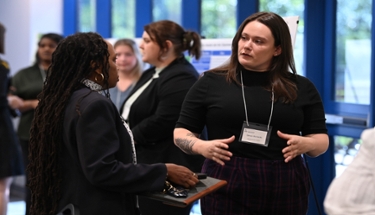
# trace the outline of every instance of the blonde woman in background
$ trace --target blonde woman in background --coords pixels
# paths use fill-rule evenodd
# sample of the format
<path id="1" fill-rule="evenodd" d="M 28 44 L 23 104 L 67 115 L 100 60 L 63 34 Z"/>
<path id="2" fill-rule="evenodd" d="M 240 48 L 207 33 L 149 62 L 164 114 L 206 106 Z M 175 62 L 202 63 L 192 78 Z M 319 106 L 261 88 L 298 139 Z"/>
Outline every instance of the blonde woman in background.
<path id="1" fill-rule="evenodd" d="M 119 109 L 140 77 L 144 67 L 140 53 L 136 43 L 133 40 L 124 38 L 126 39 L 119 39 L 114 45 L 115 52 L 116 56 L 116 63 L 118 71 L 119 79 L 117 85 L 109 90 L 111 99 L 118 109 Z"/>

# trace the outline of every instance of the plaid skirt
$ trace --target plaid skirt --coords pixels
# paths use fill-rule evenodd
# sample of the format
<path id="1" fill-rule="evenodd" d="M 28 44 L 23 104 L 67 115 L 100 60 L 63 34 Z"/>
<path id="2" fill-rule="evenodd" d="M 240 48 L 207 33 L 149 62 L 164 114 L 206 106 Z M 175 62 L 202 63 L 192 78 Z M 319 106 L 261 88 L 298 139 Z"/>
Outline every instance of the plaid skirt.
<path id="1" fill-rule="evenodd" d="M 222 166 L 211 160 L 206 159 L 202 169 L 209 176 L 228 181 L 227 185 L 215 192 L 201 199 L 201 207 L 202 215 L 306 215 L 308 206 L 309 182 L 308 173 L 302 157 L 298 156 L 288 163 L 286 163 L 282 160 L 261 160 L 237 157 L 233 157 Z"/>

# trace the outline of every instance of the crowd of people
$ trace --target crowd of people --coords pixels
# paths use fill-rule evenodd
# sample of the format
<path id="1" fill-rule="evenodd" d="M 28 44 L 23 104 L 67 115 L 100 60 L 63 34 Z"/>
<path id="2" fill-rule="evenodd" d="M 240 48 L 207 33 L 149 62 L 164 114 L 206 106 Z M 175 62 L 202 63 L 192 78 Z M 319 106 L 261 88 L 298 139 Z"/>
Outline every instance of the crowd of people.
<path id="1" fill-rule="evenodd" d="M 202 198 L 200 203 L 202 215 L 245 214 L 277 214 L 300 215 L 308 213 L 308 198 L 310 190 L 309 176 L 302 155 L 316 157 L 324 153 L 329 145 L 323 104 L 318 91 L 310 80 L 298 74 L 295 68 L 292 43 L 288 25 L 280 15 L 270 12 L 256 12 L 242 22 L 232 40 L 232 53 L 228 62 L 199 74 L 187 57 L 200 59 L 202 46 L 200 34 L 187 30 L 175 22 L 167 20 L 156 21 L 145 25 L 140 43 L 128 38 L 119 39 L 113 44 L 95 32 L 77 33 L 66 37 L 53 33 L 43 34 L 40 38 L 34 64 L 15 73 L 14 77 L 9 78 L 9 65 L 0 58 L 0 66 L 0 215 L 5 214 L 9 195 L 9 189 L 13 176 L 26 174 L 26 214 L 37 215 L 56 214 L 69 204 L 75 205 L 82 214 L 94 214 L 190 215 L 192 204 L 182 209 L 139 195 L 145 192 L 161 192 L 172 184 L 188 189 L 196 186 L 199 181 L 195 173 L 202 172 L 211 177 L 228 181 L 226 186 Z M 328 213 L 333 215 L 345 213 L 340 209 L 338 187 L 342 188 L 344 182 L 337 178 L 330 189 L 325 204 Z M 0 23 L 0 53 L 4 53 L 5 28 Z M 20 121 L 15 132 L 10 113 L 19 113 Z M 367 211 L 374 211 L 374 198 L 366 200 Z M 365 132 L 363 138 L 369 142 L 374 133 Z M 358 158 L 356 163 L 365 164 L 368 160 Z M 346 175 L 353 175 L 354 167 L 348 169 Z M 364 152 L 359 152 L 362 157 L 369 156 Z M 359 196 L 354 202 L 363 202 Z M 375 173 L 370 170 L 363 175 Z M 349 214 L 362 214 L 358 211 Z M 347 208 L 343 211 L 355 211 Z M 373 183 L 370 178 L 366 183 Z"/>

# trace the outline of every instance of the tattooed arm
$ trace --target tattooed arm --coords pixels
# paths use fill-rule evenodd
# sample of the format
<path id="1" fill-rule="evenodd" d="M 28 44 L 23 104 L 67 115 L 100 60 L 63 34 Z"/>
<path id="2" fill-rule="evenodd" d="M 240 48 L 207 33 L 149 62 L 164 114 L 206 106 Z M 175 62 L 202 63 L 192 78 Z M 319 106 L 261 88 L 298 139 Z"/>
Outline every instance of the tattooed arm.
<path id="1" fill-rule="evenodd" d="M 199 134 L 193 133 L 185 129 L 182 129 L 184 130 L 180 132 L 186 133 L 184 138 L 183 134 L 181 137 L 175 137 L 174 141 L 176 146 L 178 146 L 181 150 L 187 154 L 196 154 L 198 153 L 194 153 L 192 148 L 197 141 L 199 136 Z M 178 135 L 180 129 L 175 129 L 175 134 L 177 133 Z M 179 134 L 178 136 L 180 136 Z"/>
<path id="2" fill-rule="evenodd" d="M 174 139 L 175 145 L 183 151 L 188 154 L 200 154 L 207 158 L 207 159 L 211 159 L 220 164 L 224 166 L 224 162 L 230 160 L 232 153 L 227 149 L 229 148 L 228 144 L 234 141 L 234 136 L 226 139 L 221 139 L 205 141 L 198 138 L 200 134 L 193 133 L 186 129 L 182 128 L 176 128 L 174 131 Z"/>

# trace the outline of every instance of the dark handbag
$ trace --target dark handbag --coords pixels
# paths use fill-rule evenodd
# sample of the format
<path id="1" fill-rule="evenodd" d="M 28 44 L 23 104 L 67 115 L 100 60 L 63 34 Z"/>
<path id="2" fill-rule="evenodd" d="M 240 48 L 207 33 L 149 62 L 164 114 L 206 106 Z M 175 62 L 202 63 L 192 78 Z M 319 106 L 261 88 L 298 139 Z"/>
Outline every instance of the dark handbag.
<path id="1" fill-rule="evenodd" d="M 14 118 L 15 118 L 21 115 L 21 112 L 20 114 L 19 110 L 12 109 L 12 108 L 8 106 L 10 115 Z"/>
<path id="2" fill-rule="evenodd" d="M 188 196 L 188 190 L 185 189 L 181 187 L 173 186 L 170 182 L 166 181 L 165 180 L 164 190 L 163 188 L 163 193 L 167 194 L 173 197 L 180 198 L 184 198 Z"/>

